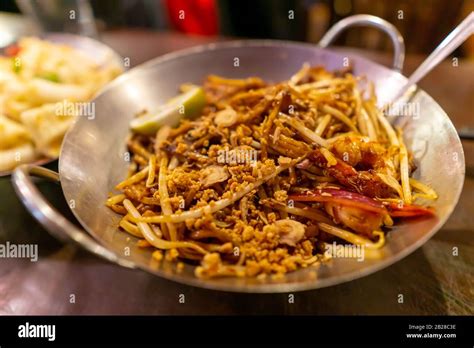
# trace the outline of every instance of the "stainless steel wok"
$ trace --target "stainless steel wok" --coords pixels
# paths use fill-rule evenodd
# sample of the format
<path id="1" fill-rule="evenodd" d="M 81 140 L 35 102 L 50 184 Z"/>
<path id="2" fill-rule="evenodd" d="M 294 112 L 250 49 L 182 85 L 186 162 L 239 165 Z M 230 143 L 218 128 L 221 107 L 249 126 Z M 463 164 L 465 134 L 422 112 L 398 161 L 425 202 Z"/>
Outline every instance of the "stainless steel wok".
<path id="1" fill-rule="evenodd" d="M 464 155 L 459 138 L 453 125 L 441 107 L 424 91 L 418 90 L 411 101 L 420 104 L 420 117 L 404 117 L 406 143 L 413 152 L 418 168 L 413 176 L 431 185 L 440 195 L 435 204 L 437 218 L 407 221 L 399 225 L 388 234 L 386 246 L 382 249 L 379 259 L 366 259 L 363 263 L 352 259 L 335 259 L 325 264 L 297 271 L 277 280 L 238 279 L 230 278 L 203 280 L 194 277 L 192 266 L 187 265 L 182 273 L 177 273 L 174 265 L 163 261 L 160 265 L 152 260 L 150 251 L 136 247 L 135 238 L 117 229 L 119 217 L 104 205 L 108 192 L 127 175 L 127 163 L 123 158 L 129 122 L 135 113 L 145 108 L 154 109 L 176 93 L 178 86 L 184 82 L 199 82 L 210 73 L 236 78 L 258 76 L 271 81 L 286 80 L 306 62 L 323 65 L 329 70 L 342 68 L 348 57 L 357 75 L 365 75 L 375 83 L 380 105 L 388 101 L 407 80 L 400 72 L 403 64 L 404 52 L 403 40 L 393 26 L 380 18 L 367 15 L 357 15 L 341 21 L 327 33 L 318 46 L 307 44 L 264 40 L 227 42 L 197 47 L 162 56 L 133 69 L 110 84 L 95 100 L 96 116 L 94 120 L 83 117 L 78 119 L 65 138 L 59 161 L 59 174 L 34 165 L 24 165 L 16 169 L 12 177 L 16 191 L 27 208 L 40 223 L 57 237 L 75 241 L 93 253 L 119 265 L 132 268 L 139 268 L 168 279 L 200 287 L 240 292 L 287 292 L 325 287 L 359 278 L 388 266 L 408 255 L 422 245 L 445 223 L 458 201 L 465 175 Z M 356 25 L 371 25 L 386 31 L 393 41 L 395 56 L 392 70 L 363 58 L 337 53 L 325 47 L 344 29 Z M 61 183 L 65 198 L 84 229 L 76 227 L 50 206 L 33 184 L 32 176 L 47 178 Z"/>

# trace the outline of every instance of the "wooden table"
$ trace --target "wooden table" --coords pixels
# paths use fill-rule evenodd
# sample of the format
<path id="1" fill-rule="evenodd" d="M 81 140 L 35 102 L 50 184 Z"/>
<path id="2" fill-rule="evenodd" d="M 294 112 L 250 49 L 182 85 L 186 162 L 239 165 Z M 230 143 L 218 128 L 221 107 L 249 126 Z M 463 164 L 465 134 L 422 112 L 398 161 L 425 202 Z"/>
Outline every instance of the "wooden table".
<path id="1" fill-rule="evenodd" d="M 361 279 L 325 289 L 296 293 L 294 303 L 288 303 L 288 294 L 253 295 L 218 292 L 189 287 L 160 279 L 143 272 L 124 269 L 101 260 L 76 247 L 57 242 L 34 221 L 15 196 L 8 178 L 0 179 L 0 242 L 39 243 L 40 259 L 35 263 L 20 259 L 0 260 L 0 314 L 253 314 L 474 314 L 474 143 L 465 143 L 467 174 L 463 194 L 454 213 L 445 226 L 423 247 L 391 267 Z M 457 127 L 474 127 L 473 111 L 474 107 L 474 63 L 460 59 L 458 67 L 453 67 L 449 60 L 438 67 L 421 83 L 421 87 L 434 97 L 452 118 Z M 116 31 L 105 33 L 104 40 L 125 57 L 130 57 L 132 66 L 173 50 L 213 41 L 212 38 L 188 37 L 177 34 L 136 31 Z M 45 182 L 39 186 L 57 208 L 70 216 L 59 187 Z M 407 56 L 405 74 L 414 70 L 424 57 Z M 369 53 L 370 58 L 388 65 L 391 59 L 388 54 Z M 180 304 L 178 300 L 180 294 L 186 294 L 186 304 Z M 459 248 L 459 256 L 452 256 L 453 247 Z M 404 303 L 398 303 L 399 294 L 403 295 Z M 70 302 L 71 295 L 75 295 L 75 303 Z"/>

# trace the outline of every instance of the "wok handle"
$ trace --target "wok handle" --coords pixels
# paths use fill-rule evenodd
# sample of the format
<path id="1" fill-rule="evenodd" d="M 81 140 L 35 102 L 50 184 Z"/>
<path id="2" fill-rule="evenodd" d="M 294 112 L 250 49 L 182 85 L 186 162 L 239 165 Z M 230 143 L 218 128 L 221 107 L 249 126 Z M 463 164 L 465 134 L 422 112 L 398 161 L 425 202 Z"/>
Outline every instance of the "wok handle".
<path id="1" fill-rule="evenodd" d="M 69 221 L 52 206 L 45 198 L 37 188 L 32 179 L 33 176 L 59 183 L 60 179 L 58 173 L 39 166 L 25 164 L 17 167 L 12 174 L 12 184 L 17 194 L 26 208 L 42 226 L 46 228 L 53 236 L 63 241 L 72 241 L 80 245 L 92 253 L 111 262 L 115 263 L 128 268 L 135 268 L 133 263 L 118 256 L 100 244 L 83 230 L 77 227 Z"/>
<path id="2" fill-rule="evenodd" d="M 405 56 L 405 47 L 403 38 L 395 26 L 389 22 L 379 17 L 365 14 L 360 14 L 347 17 L 339 21 L 330 28 L 322 38 L 319 43 L 320 46 L 325 48 L 331 44 L 341 33 L 341 32 L 350 27 L 357 26 L 367 26 L 374 27 L 383 31 L 388 34 L 394 47 L 393 69 L 399 72 L 402 70 Z"/>

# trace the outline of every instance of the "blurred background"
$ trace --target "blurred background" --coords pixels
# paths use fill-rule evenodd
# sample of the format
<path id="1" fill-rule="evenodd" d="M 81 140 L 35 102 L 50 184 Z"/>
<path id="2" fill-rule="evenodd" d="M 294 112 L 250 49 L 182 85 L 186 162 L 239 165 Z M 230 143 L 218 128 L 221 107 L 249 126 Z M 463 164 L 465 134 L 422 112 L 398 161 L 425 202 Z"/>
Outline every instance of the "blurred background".
<path id="1" fill-rule="evenodd" d="M 367 0 L 185 0 L 1 0 L 0 46 L 4 46 L 14 39 L 11 34 L 5 34 L 5 29 L 22 31 L 32 27 L 18 24 L 13 14 L 23 12 L 34 27 L 50 31 L 64 31 L 79 32 L 94 37 L 105 31 L 136 28 L 161 31 L 175 31 L 189 35 L 212 36 L 285 39 L 317 43 L 329 26 L 349 15 L 361 13 L 369 13 L 386 19 L 394 24 L 402 34 L 405 39 L 408 54 L 427 54 L 470 12 L 474 10 L 474 0 L 397 0 L 389 1 Z M 390 49 L 390 43 L 383 33 L 371 28 L 356 28 L 341 36 L 336 44 L 386 51 Z M 455 53 L 458 57 L 474 58 L 474 37 Z M 71 21 L 71 16 L 79 20 Z"/>

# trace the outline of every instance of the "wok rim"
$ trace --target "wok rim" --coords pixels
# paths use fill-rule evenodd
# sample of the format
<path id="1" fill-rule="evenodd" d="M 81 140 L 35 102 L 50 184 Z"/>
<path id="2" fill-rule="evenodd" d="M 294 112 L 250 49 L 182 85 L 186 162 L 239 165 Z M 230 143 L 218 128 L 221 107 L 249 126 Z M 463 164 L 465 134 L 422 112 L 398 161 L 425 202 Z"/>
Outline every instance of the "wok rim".
<path id="1" fill-rule="evenodd" d="M 361 270 L 354 271 L 334 277 L 321 279 L 316 278 L 313 282 L 290 283 L 245 284 L 241 286 L 230 285 L 225 283 L 215 282 L 195 277 L 184 277 L 178 274 L 170 274 L 159 269 L 154 269 L 148 265 L 137 263 L 129 258 L 136 268 L 164 279 L 178 283 L 205 289 L 231 292 L 236 293 L 282 293 L 313 290 L 337 285 L 368 276 L 388 267 L 408 256 L 421 247 L 439 231 L 452 214 L 459 201 L 465 181 L 465 156 L 460 138 L 451 120 L 444 110 L 427 92 L 419 88 L 414 95 L 423 94 L 428 99 L 429 103 L 435 104 L 448 122 L 450 129 L 456 136 L 456 144 L 460 150 L 462 182 L 448 211 L 442 219 L 438 217 L 435 226 L 421 238 L 411 245 L 401 250 L 398 254 L 392 255 L 373 264 Z M 183 49 L 162 55 L 147 61 L 125 72 L 102 89 L 94 98 L 98 98 L 116 86 L 125 82 L 135 76 L 144 72 L 154 66 L 184 56 L 210 51 L 233 48 L 260 47 L 302 47 L 329 51 L 336 54 L 342 54 L 329 48 L 323 48 L 315 44 L 295 42 L 280 40 L 256 39 L 254 40 L 239 40 L 216 42 Z M 348 54 L 360 61 L 389 70 L 394 74 L 406 80 L 405 76 L 401 73 L 353 53 Z M 83 221 L 75 209 L 70 209 L 85 231 L 103 246 L 108 248 Z M 58 170 L 60 179 L 62 170 L 62 156 L 69 134 L 73 133 L 78 122 L 74 122 L 66 134 L 64 138 L 59 157 Z M 69 199 L 61 183 L 61 189 L 66 200 Z"/>

